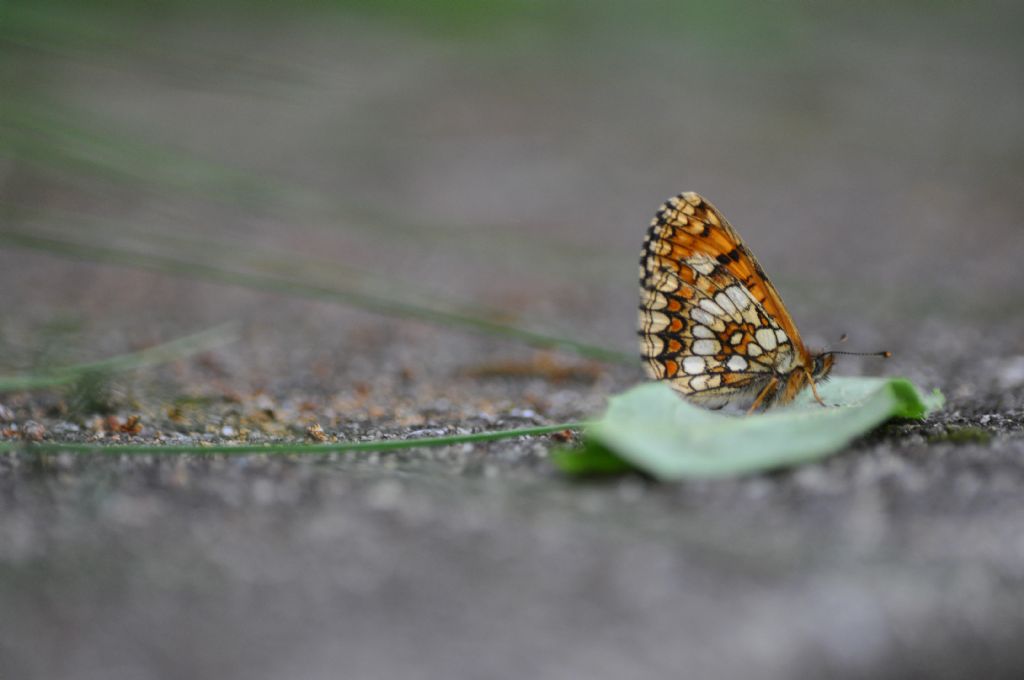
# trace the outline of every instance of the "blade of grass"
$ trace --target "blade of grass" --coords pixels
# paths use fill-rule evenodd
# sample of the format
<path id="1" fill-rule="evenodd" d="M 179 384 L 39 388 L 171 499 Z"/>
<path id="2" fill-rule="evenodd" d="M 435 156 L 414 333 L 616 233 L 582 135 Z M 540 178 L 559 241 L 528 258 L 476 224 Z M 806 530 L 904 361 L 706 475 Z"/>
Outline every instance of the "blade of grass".
<path id="1" fill-rule="evenodd" d="M 531 346 L 565 350 L 587 358 L 608 363 L 631 365 L 637 363 L 634 355 L 616 350 L 524 329 L 465 314 L 436 309 L 355 291 L 335 289 L 257 274 L 231 271 L 208 265 L 157 255 L 136 253 L 105 246 L 99 247 L 11 231 L 0 231 L 0 244 L 45 252 L 75 259 L 106 263 L 231 285 L 267 292 L 344 304 L 390 316 L 415 319 L 448 328 L 454 328 L 518 341 Z"/>
<path id="2" fill-rule="evenodd" d="M 524 267 L 553 260 L 560 268 L 575 268 L 583 275 L 592 274 L 614 256 L 599 245 L 591 244 L 585 258 L 561 256 L 569 248 L 579 257 L 582 245 L 568 239 L 534 234 L 528 239 L 502 228 L 474 228 L 409 222 L 370 206 L 340 203 L 338 198 L 317 189 L 206 159 L 176 148 L 155 143 L 140 135 L 130 135 L 105 119 L 78 108 L 71 108 L 54 101 L 34 101 L 22 98 L 0 110 L 0 127 L 10 126 L 12 134 L 0 136 L 0 150 L 12 153 L 21 161 L 40 168 L 60 167 L 108 177 L 111 181 L 187 193 L 237 205 L 266 207 L 274 205 L 306 215 L 310 213 L 327 216 L 329 221 L 312 220 L 307 223 L 332 229 L 357 230 L 376 237 L 383 228 L 401 235 L 403 240 L 434 241 L 440 238 L 451 246 L 478 252 L 500 244 L 504 252 L 517 251 Z"/>
<path id="3" fill-rule="evenodd" d="M 0 452 L 22 450 L 30 452 L 120 455 L 172 455 L 195 454 L 247 455 L 256 454 L 283 455 L 321 455 L 344 452 L 379 452 L 421 447 L 431 447 L 508 439 L 523 436 L 533 436 L 553 433 L 570 429 L 577 430 L 586 425 L 580 422 L 569 422 L 559 424 L 457 435 L 389 440 L 377 440 L 364 442 L 311 444 L 300 442 L 294 443 L 255 445 L 248 444 L 232 445 L 119 445 L 65 442 L 46 442 L 0 441 Z"/>
<path id="4" fill-rule="evenodd" d="M 27 390 L 51 387 L 71 383 L 87 374 L 101 372 L 105 373 L 130 371 L 172 361 L 228 343 L 236 339 L 237 333 L 234 324 L 225 324 L 136 352 L 120 355 L 97 361 L 58 367 L 39 373 L 6 377 L 0 376 L 0 392 Z"/>
<path id="5" fill-rule="evenodd" d="M 59 239 L 85 240 L 98 243 L 123 242 L 133 248 L 142 247 L 145 251 L 195 262 L 213 261 L 221 265 L 228 264 L 234 268 L 255 269 L 261 274 L 285 276 L 292 280 L 298 272 L 304 282 L 314 285 L 340 286 L 356 290 L 372 290 L 385 297 L 404 295 L 408 301 L 423 305 L 439 298 L 434 292 L 398 279 L 393 275 L 383 276 L 365 269 L 343 264 L 326 256 L 315 257 L 279 247 L 264 247 L 248 245 L 246 241 L 237 237 L 213 238 L 191 235 L 178 228 L 172 234 L 134 222 L 119 222 L 86 217 L 78 213 L 49 209 L 44 212 L 19 204 L 0 199 L 0 220 L 11 214 L 9 224 L 16 224 L 38 236 Z M 505 311 L 445 296 L 447 310 L 484 318 L 502 317 Z"/>
<path id="6" fill-rule="evenodd" d="M 0 124 L 13 132 L 0 140 L 0 150 L 13 154 L 21 161 L 34 163 L 42 167 L 69 167 L 102 174 L 118 182 L 154 186 L 162 190 L 182 191 L 220 200 L 227 198 L 234 203 L 285 201 L 298 205 L 306 205 L 315 200 L 327 200 L 310 191 L 227 166 L 193 157 L 185 152 L 107 131 L 112 126 L 95 123 L 88 128 L 80 122 L 90 118 L 86 112 L 51 104 L 17 101 L 3 108 Z"/>

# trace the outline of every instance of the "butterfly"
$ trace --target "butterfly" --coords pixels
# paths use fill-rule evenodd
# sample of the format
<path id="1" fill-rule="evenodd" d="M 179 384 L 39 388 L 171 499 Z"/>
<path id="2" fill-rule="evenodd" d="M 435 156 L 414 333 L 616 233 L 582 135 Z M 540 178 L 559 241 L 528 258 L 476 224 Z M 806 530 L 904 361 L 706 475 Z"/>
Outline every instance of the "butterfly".
<path id="1" fill-rule="evenodd" d="M 734 401 L 749 403 L 749 411 L 789 403 L 808 385 L 819 403 L 824 405 L 815 384 L 826 379 L 832 369 L 835 351 L 808 351 L 776 288 L 729 222 L 712 204 L 691 191 L 673 197 L 659 208 L 645 238 L 640 265 L 641 301 L 639 319 L 639 332 L 646 373 L 653 378 L 666 381 L 689 401 L 715 409 Z"/>

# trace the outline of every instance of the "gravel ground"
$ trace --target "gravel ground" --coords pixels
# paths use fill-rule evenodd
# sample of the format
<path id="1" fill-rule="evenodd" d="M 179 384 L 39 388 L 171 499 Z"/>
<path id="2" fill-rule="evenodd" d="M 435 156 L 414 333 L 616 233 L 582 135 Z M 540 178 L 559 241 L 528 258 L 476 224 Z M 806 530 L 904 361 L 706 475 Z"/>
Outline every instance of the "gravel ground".
<path id="1" fill-rule="evenodd" d="M 811 32 L 765 59 L 757 54 L 597 30 L 570 47 L 549 36 L 503 36 L 487 48 L 370 20 L 257 29 L 181 20 L 162 26 L 146 59 L 18 51 L 64 102 L 103 115 L 137 136 L 300 186 L 346 206 L 343 216 L 294 195 L 251 206 L 78 170 L 42 170 L 18 156 L 0 160 L 0 196 L 34 208 L 3 213 L 5 229 L 68 233 L 43 207 L 113 220 L 117 229 L 88 236 L 96 243 L 166 252 L 186 236 L 229 245 L 202 255 L 231 263 L 255 249 L 292 272 L 372 283 L 375 291 L 485 307 L 501 319 L 633 352 L 636 260 L 647 223 L 661 199 L 682 189 L 701 190 L 738 226 L 781 290 L 806 336 L 819 344 L 849 332 L 851 349 L 892 349 L 891 361 L 846 359 L 836 372 L 901 375 L 947 394 L 947 409 L 921 423 L 890 423 L 824 463 L 743 479 L 657 484 L 643 478 L 568 480 L 548 463 L 555 437 L 323 458 L 0 455 L 0 678 L 660 678 L 1020 677 L 1024 664 L 1024 335 L 1021 217 L 1024 213 L 1024 94 L 1018 81 L 1019 47 L 1007 38 L 1020 23 L 1013 7 L 985 14 L 816 17 Z M 367 311 L 0 247 L 0 368 L 2 372 L 129 351 L 229 319 L 242 323 L 234 345 L 84 389 L 0 395 L 0 426 L 11 439 L 34 429 L 47 439 L 127 441 L 301 440 L 313 422 L 338 439 L 417 436 L 578 420 L 598 414 L 608 396 L 640 380 L 639 366 L 613 367 Z M 595 35 L 620 39 L 598 50 Z"/>

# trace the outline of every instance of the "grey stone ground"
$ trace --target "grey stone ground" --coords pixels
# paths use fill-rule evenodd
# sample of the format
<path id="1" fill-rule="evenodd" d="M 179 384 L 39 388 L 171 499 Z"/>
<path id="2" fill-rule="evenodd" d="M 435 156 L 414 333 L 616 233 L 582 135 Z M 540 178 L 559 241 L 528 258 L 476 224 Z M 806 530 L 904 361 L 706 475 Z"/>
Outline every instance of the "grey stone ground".
<path id="1" fill-rule="evenodd" d="M 502 36 L 481 47 L 378 23 L 286 24 L 270 31 L 201 23 L 163 26 L 143 60 L 96 54 L 18 52 L 65 101 L 112 118 L 139 136 L 295 183 L 370 213 L 341 218 L 311 201 L 239 207 L 166 187 L 137 187 L 126 179 L 43 171 L 15 156 L 0 165 L 0 195 L 42 207 L 104 216 L 123 226 L 94 242 L 167 249 L 147 230 L 289 251 L 294 270 L 317 256 L 389 290 L 498 308 L 507 320 L 632 350 L 635 264 L 646 223 L 661 199 L 686 187 L 704 192 L 736 224 L 777 282 L 808 339 L 823 343 L 847 331 L 851 348 L 893 350 L 887 364 L 845 361 L 839 371 L 903 375 L 947 393 L 947 409 L 923 423 L 891 423 L 823 464 L 742 479 L 658 485 L 637 477 L 581 482 L 563 478 L 548 462 L 552 438 L 324 459 L 0 457 L 0 678 L 227 678 L 1019 677 L 1024 665 L 1024 321 L 1021 314 L 1024 135 L 1015 14 L 1004 12 L 817 17 L 773 46 L 772 57 L 720 48 L 706 38 L 654 39 L 593 27 L 574 46 L 545 35 Z M 598 414 L 607 396 L 638 381 L 640 369 L 603 367 L 555 357 L 569 377 L 488 375 L 497 363 L 534 360 L 533 349 L 361 311 L 6 249 L 0 251 L 2 372 L 31 367 L 46 347 L 68 359 L 106 356 L 229 319 L 242 321 L 242 339 L 228 349 L 116 380 L 106 400 L 120 417 L 141 414 L 145 441 L 163 434 L 297 438 L 313 420 L 343 439 L 561 422 Z M 51 438 L 84 438 L 103 426 L 64 392 L 0 395 L 10 421 L 39 423 Z M 5 212 L 5 227 L 55 234 L 62 222 L 30 212 Z"/>

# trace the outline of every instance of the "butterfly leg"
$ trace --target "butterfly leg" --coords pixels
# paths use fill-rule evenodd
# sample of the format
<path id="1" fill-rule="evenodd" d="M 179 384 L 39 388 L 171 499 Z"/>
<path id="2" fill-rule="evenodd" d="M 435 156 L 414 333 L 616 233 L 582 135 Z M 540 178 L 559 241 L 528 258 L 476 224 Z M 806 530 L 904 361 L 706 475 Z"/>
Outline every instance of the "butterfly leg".
<path id="1" fill-rule="evenodd" d="M 779 382 L 775 376 L 770 381 L 761 391 L 749 409 L 747 415 L 752 414 L 762 403 L 765 399 L 775 392 Z"/>
<path id="2" fill-rule="evenodd" d="M 823 400 L 817 390 L 815 381 L 809 371 L 805 371 L 810 386 L 812 390 L 813 395 L 818 402 L 822 407 L 827 407 L 827 404 Z"/>

